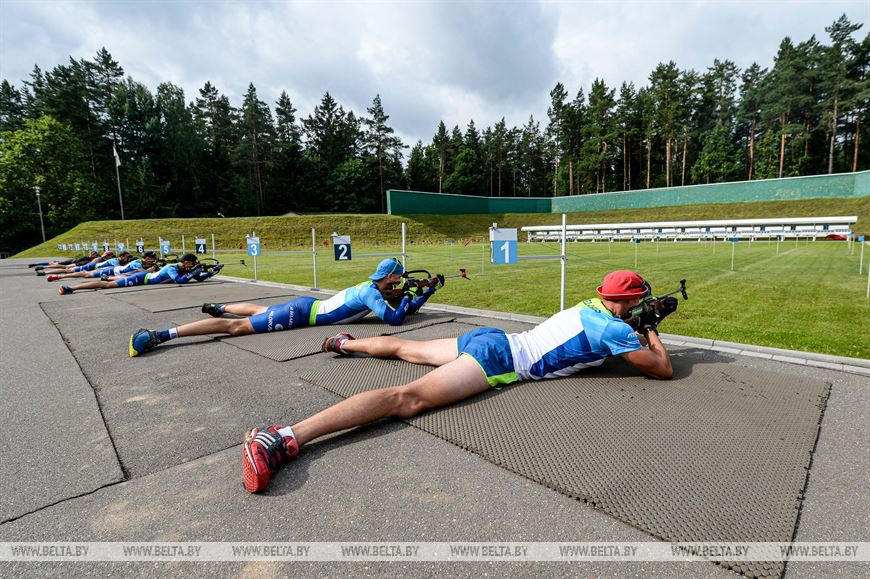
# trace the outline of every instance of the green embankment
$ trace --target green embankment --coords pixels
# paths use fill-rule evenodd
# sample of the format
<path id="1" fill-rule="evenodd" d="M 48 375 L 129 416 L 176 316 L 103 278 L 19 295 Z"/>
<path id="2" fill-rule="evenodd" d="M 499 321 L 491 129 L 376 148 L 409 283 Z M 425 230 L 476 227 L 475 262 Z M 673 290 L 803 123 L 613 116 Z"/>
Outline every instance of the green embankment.
<path id="1" fill-rule="evenodd" d="M 181 235 L 185 235 L 185 246 L 192 248 L 194 236 L 205 236 L 211 247 L 211 235 L 215 234 L 217 247 L 223 249 L 238 247 L 246 235 L 255 231 L 261 239 L 264 251 L 304 249 L 311 247 L 311 229 L 315 227 L 318 241 L 321 245 L 334 231 L 344 235 L 351 235 L 355 246 L 378 243 L 397 244 L 400 240 L 400 223 L 406 222 L 408 239 L 418 243 L 439 243 L 445 240 L 485 236 L 490 225 L 495 222 L 504 227 L 521 227 L 527 225 L 559 224 L 559 215 L 536 214 L 434 215 L 351 215 L 332 214 L 276 217 L 165 219 L 86 222 L 41 244 L 20 253 L 13 257 L 58 255 L 57 244 L 98 240 L 134 242 L 142 237 L 147 247 L 156 247 L 158 236 L 171 240 L 173 251 L 180 249 Z M 870 196 L 856 199 L 833 199 L 804 201 L 682 206 L 635 210 L 601 211 L 568 214 L 568 223 L 599 223 L 674 220 L 851 215 L 858 215 L 857 231 L 870 235 Z"/>

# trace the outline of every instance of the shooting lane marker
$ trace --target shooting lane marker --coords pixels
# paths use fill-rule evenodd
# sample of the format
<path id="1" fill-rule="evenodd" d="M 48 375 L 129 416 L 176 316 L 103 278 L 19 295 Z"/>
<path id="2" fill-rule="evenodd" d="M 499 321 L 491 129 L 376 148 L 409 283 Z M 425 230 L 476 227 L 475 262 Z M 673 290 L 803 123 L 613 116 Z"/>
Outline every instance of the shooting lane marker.
<path id="1" fill-rule="evenodd" d="M 317 264 L 316 241 L 316 235 L 315 228 L 311 228 L 312 244 L 313 270 L 313 285 L 312 289 L 318 289 L 317 278 Z"/>
<path id="2" fill-rule="evenodd" d="M 216 259 L 216 251 L 215 236 L 212 232 L 211 236 L 212 240 L 212 245 L 213 259 Z"/>
<path id="3" fill-rule="evenodd" d="M 258 281 L 257 257 L 260 253 L 260 240 L 253 231 L 251 236 L 246 237 L 246 244 L 248 251 L 248 255 L 254 257 L 254 280 Z"/>

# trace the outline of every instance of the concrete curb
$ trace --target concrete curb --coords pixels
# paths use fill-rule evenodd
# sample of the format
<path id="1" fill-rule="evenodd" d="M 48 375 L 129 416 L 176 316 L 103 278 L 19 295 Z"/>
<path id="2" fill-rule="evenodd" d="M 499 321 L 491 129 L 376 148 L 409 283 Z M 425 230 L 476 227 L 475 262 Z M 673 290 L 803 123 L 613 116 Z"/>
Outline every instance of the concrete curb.
<path id="1" fill-rule="evenodd" d="M 662 333 L 661 338 L 665 344 L 677 346 L 687 346 L 732 354 L 765 359 L 800 365 L 836 370 L 870 377 L 870 359 L 853 358 L 761 346 Z M 548 318 L 543 317 L 439 304 L 427 304 L 425 309 L 442 312 L 462 314 L 501 320 L 517 321 L 537 324 Z M 331 296 L 337 291 L 275 282 L 260 281 L 221 275 L 228 280 L 243 283 L 257 284 Z"/>

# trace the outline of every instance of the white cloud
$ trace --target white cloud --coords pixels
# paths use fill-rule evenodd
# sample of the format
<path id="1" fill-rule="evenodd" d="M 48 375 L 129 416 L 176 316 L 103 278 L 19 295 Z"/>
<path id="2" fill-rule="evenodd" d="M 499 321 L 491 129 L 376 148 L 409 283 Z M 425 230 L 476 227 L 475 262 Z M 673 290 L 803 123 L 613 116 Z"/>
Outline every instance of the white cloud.
<path id="1" fill-rule="evenodd" d="M 601 77 L 614 89 L 625 79 L 643 85 L 656 63 L 674 60 L 681 67 L 704 71 L 715 58 L 733 60 L 742 68 L 754 61 L 769 67 L 779 42 L 787 35 L 800 42 L 813 34 L 826 41 L 824 28 L 845 11 L 852 21 L 868 22 L 870 2 L 740 2 L 390 2 L 48 2 L 4 0 L 0 11 L 0 75 L 19 87 L 36 63 L 45 70 L 74 58 L 90 58 L 104 45 L 129 75 L 155 91 L 160 81 L 181 85 L 189 102 L 208 80 L 237 105 L 252 81 L 260 98 L 272 105 L 283 90 L 287 92 L 302 117 L 308 116 L 327 90 L 346 108 L 362 114 L 379 92 L 393 127 L 408 145 L 431 138 L 440 120 L 464 129 L 472 118 L 480 130 L 505 117 L 509 125 L 523 125 L 531 114 L 545 123 L 550 89 L 561 80 L 572 97 L 581 86 L 586 92 L 594 77 Z"/>

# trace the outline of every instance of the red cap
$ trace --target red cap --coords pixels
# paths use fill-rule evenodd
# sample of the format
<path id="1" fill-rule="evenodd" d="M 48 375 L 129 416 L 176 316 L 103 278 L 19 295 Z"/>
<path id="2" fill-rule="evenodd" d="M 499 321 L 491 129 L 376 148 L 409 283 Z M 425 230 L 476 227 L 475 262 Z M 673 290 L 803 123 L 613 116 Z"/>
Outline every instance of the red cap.
<path id="1" fill-rule="evenodd" d="M 610 273 L 605 276 L 602 285 L 597 288 L 598 294 L 605 299 L 618 301 L 644 297 L 649 291 L 649 286 L 640 275 L 629 270 L 618 270 Z"/>

